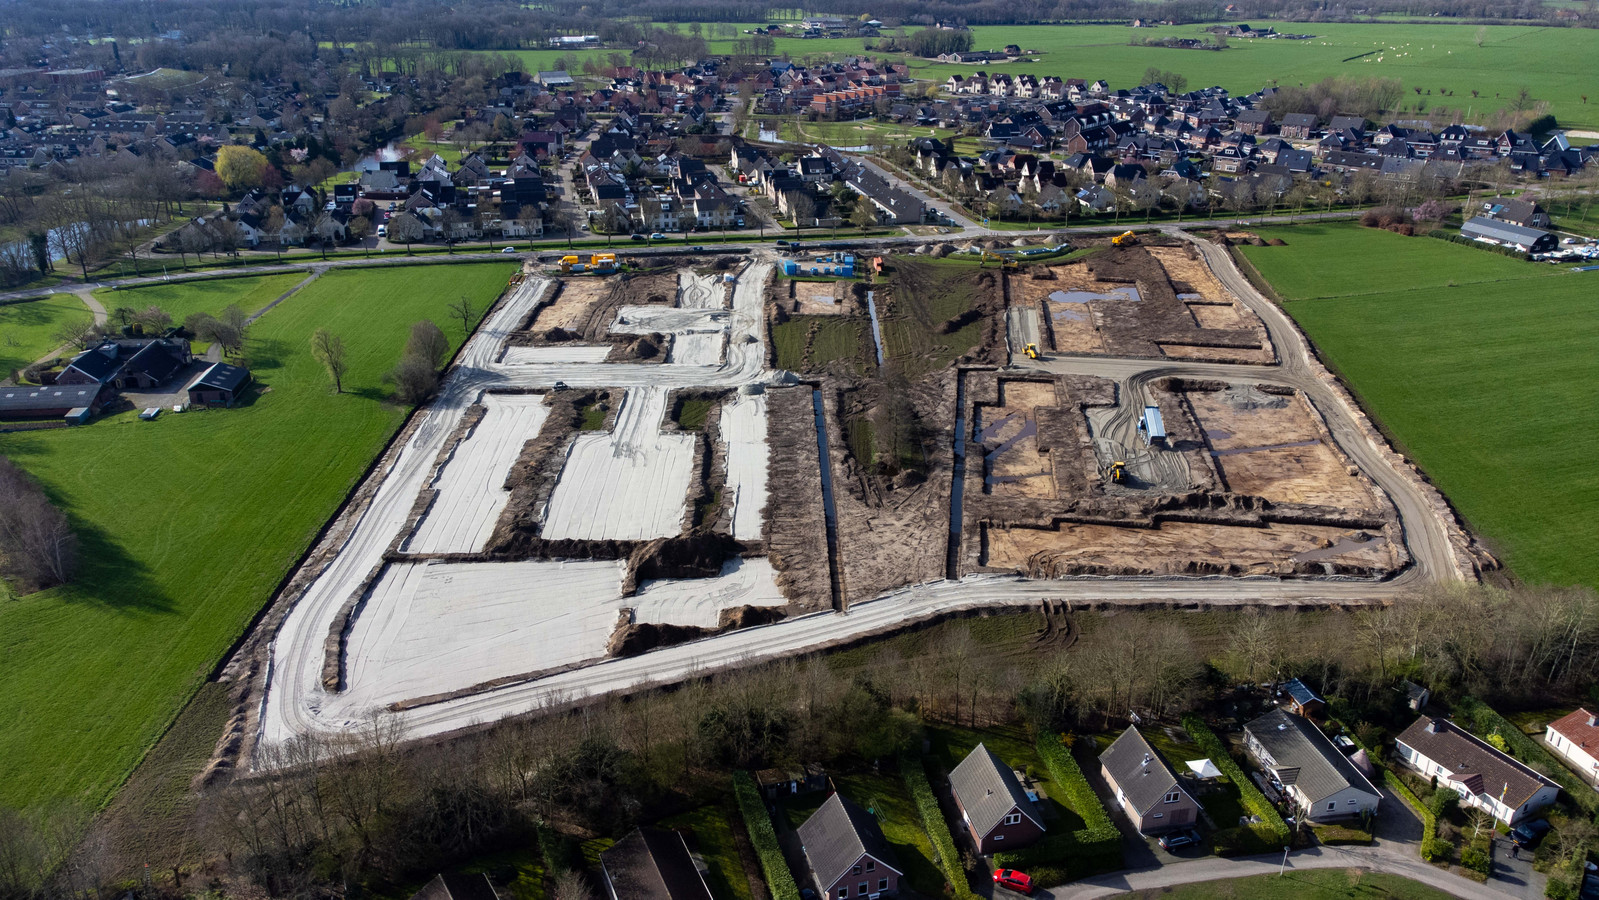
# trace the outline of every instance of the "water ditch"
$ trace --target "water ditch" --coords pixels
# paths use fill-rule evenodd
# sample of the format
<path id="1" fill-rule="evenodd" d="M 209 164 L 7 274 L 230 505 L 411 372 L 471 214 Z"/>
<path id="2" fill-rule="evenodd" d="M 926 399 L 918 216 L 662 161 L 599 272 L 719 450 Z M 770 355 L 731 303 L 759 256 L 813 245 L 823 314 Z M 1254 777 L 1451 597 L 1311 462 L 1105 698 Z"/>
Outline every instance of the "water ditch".
<path id="1" fill-rule="evenodd" d="M 866 295 L 876 358 L 877 368 L 882 368 L 884 364 L 883 344 L 881 330 L 874 297 L 874 291 L 867 291 Z"/>
<path id="2" fill-rule="evenodd" d="M 840 557 L 836 512 L 828 446 L 825 408 L 820 387 L 812 387 L 812 394 L 823 504 L 831 590 L 834 610 L 843 612 L 847 609 L 846 595 Z"/>
<path id="3" fill-rule="evenodd" d="M 954 457 L 950 503 L 949 538 L 946 566 L 946 577 L 952 580 L 959 579 L 961 540 L 963 518 L 963 502 L 966 454 L 966 423 L 965 412 L 966 390 L 966 372 L 958 368 L 956 373 L 957 391 L 953 449 Z"/>

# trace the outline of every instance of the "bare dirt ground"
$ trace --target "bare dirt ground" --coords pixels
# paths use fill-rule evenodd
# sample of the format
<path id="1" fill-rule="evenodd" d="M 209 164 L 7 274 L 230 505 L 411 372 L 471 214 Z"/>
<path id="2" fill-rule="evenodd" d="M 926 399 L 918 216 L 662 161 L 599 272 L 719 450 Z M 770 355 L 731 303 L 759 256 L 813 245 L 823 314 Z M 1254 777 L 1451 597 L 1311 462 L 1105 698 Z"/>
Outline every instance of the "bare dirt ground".
<path id="1" fill-rule="evenodd" d="M 847 282 L 816 282 L 792 281 L 793 301 L 792 313 L 808 315 L 848 315 L 852 313 L 854 304 L 850 296 Z"/>
<path id="2" fill-rule="evenodd" d="M 831 576 L 819 458 L 814 421 L 812 391 L 805 385 L 769 391 L 766 395 L 770 447 L 767 483 L 770 507 L 767 516 L 767 542 L 769 558 L 776 573 L 776 580 L 797 610 L 812 611 L 832 608 Z"/>
<path id="3" fill-rule="evenodd" d="M 1207 361 L 1264 364 L 1275 359 L 1264 325 L 1221 285 L 1202 260 L 1196 258 L 1188 247 L 1155 246 L 1106 249 L 1085 262 L 1028 268 L 1027 274 L 1011 278 L 1012 305 L 1039 309 L 1055 352 L 1071 355 L 1110 355 L 1126 357 L 1165 357 Z"/>
<path id="4" fill-rule="evenodd" d="M 539 311 L 529 325 L 529 330 L 544 331 L 554 328 L 577 330 L 587 321 L 591 308 L 609 293 L 610 288 L 603 280 L 596 278 L 581 279 L 567 279 L 561 282 L 553 303 Z"/>
<path id="5" fill-rule="evenodd" d="M 1041 498 L 1058 496 L 1053 467 L 1053 455 L 1040 450 L 1038 432 L 1037 409 L 1056 409 L 1056 392 L 1054 383 L 1006 379 L 999 383 L 1000 404 L 995 406 L 981 405 L 976 407 L 975 435 L 969 452 L 981 451 L 983 458 L 983 482 L 985 493 L 1006 497 Z"/>
<path id="6" fill-rule="evenodd" d="M 1056 530 L 1017 527 L 984 529 L 988 565 L 1019 570 L 1033 577 L 1051 577 L 1068 567 L 1073 574 L 1088 571 L 1126 575 L 1174 574 L 1289 575 L 1303 570 L 1300 564 L 1326 562 L 1383 570 L 1392 569 L 1396 556 L 1386 538 L 1351 529 L 1330 526 L 1272 523 L 1264 527 L 1241 527 L 1215 524 L 1167 521 L 1153 529 L 1084 523 L 1061 523 Z"/>
<path id="7" fill-rule="evenodd" d="M 1352 510 L 1381 510 L 1384 504 L 1374 485 L 1351 464 L 1328 438 L 1323 424 L 1302 394 L 1268 394 L 1246 386 L 1232 386 L 1225 390 L 1185 392 L 1228 489 L 1278 502 L 1328 506 Z"/>

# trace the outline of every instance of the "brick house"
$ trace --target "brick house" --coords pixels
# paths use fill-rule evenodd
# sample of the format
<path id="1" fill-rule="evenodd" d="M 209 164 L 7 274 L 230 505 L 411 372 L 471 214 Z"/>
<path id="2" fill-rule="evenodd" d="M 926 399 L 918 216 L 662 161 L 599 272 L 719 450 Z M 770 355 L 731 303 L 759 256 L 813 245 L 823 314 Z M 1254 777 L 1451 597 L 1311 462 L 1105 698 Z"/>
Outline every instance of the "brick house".
<path id="1" fill-rule="evenodd" d="M 1193 825 L 1198 819 L 1200 805 L 1184 787 L 1171 767 L 1134 727 L 1130 727 L 1099 756 L 1103 776 L 1114 793 L 1118 803 L 1141 833 L 1152 834 Z"/>
<path id="2" fill-rule="evenodd" d="M 896 855 L 882 834 L 876 818 L 838 793 L 834 794 L 796 830 L 803 852 L 822 900 L 850 900 L 896 894 L 903 873 Z"/>
<path id="3" fill-rule="evenodd" d="M 209 367 L 187 387 L 189 402 L 195 405 L 216 405 L 232 407 L 252 380 L 248 369 L 218 362 Z"/>
<path id="4" fill-rule="evenodd" d="M 951 790 L 965 825 L 980 853 L 984 854 L 1026 846 L 1041 837 L 1045 830 L 1033 801 L 1027 797 L 1013 771 L 980 743 L 950 774 Z"/>
<path id="5" fill-rule="evenodd" d="M 1376 812 L 1381 799 L 1381 793 L 1332 743 L 1312 721 L 1279 708 L 1245 724 L 1245 745 L 1276 785 L 1308 819 L 1320 822 Z"/>

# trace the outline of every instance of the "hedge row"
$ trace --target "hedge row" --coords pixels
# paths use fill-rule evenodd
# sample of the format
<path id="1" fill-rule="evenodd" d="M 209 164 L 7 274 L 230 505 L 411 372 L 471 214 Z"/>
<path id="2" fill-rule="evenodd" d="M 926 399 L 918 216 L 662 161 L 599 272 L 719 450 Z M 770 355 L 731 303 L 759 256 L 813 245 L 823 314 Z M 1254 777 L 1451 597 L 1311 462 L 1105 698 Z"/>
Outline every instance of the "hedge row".
<path id="1" fill-rule="evenodd" d="M 769 890 L 775 900 L 800 900 L 799 890 L 779 846 L 775 831 L 757 787 L 748 772 L 741 770 L 734 772 L 733 780 L 734 794 L 760 862 Z"/>
<path id="2" fill-rule="evenodd" d="M 924 828 L 930 839 L 935 859 L 954 891 L 954 895 L 961 900 L 975 900 L 976 895 L 972 892 L 947 822 L 928 779 L 921 758 L 910 752 L 903 752 L 899 760 L 902 778 L 918 809 Z"/>
<path id="3" fill-rule="evenodd" d="M 1259 818 L 1280 846 L 1288 846 L 1290 839 L 1289 829 L 1279 813 L 1232 757 L 1222 742 L 1207 725 L 1195 717 L 1187 716 L 1182 719 L 1182 726 L 1202 751 L 1210 757 L 1217 767 L 1238 788 L 1241 802 L 1246 811 Z"/>
<path id="4" fill-rule="evenodd" d="M 995 864 L 1001 867 L 1027 870 L 1036 880 L 1061 881 L 1105 871 L 1113 871 L 1124 867 L 1122 836 L 1068 748 L 1051 733 L 1047 733 L 1038 740 L 1036 749 L 1053 782 L 1065 795 L 1061 800 L 1083 819 L 1086 827 L 1070 833 L 1055 833 L 1026 848 L 994 854 Z"/>
<path id="5" fill-rule="evenodd" d="M 1559 762 L 1541 745 L 1490 707 L 1474 697 L 1465 696 L 1456 704 L 1456 712 L 1468 723 L 1471 730 L 1486 740 L 1487 735 L 1498 733 L 1505 741 L 1512 756 L 1549 776 L 1561 786 L 1590 817 L 1599 814 L 1599 795 L 1590 787 Z"/>

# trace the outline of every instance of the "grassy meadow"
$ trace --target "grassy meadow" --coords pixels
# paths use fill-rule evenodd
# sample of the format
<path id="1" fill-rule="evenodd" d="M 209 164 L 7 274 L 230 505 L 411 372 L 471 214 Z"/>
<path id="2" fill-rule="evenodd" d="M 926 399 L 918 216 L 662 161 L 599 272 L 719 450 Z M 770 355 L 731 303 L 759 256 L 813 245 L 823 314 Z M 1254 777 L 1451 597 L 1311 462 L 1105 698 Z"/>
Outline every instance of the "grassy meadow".
<path id="1" fill-rule="evenodd" d="M 92 293 L 111 315 L 121 306 L 138 311 L 153 305 L 159 306 L 169 314 L 175 324 L 181 324 L 187 316 L 201 312 L 216 315 L 228 306 L 236 304 L 248 314 L 254 314 L 306 278 L 306 272 L 190 282 L 161 283 L 120 290 L 104 287 Z M 113 314 L 113 325 L 118 324 Z"/>
<path id="2" fill-rule="evenodd" d="M 1285 307 L 1372 413 L 1518 577 L 1528 582 L 1599 586 L 1599 562 L 1592 553 L 1599 502 L 1599 477 L 1582 436 L 1599 429 L 1599 405 L 1593 401 L 1593 385 L 1599 381 L 1599 320 L 1593 306 L 1599 274 L 1518 261 L 1473 247 L 1345 225 L 1311 225 L 1259 230 L 1262 236 L 1283 238 L 1286 247 L 1242 247 L 1246 256 L 1287 301 Z"/>
<path id="3" fill-rule="evenodd" d="M 28 471 L 70 515 L 83 546 L 77 582 L 0 605 L 0 719 L 9 724 L 0 737 L 0 804 L 41 810 L 74 802 L 92 810 L 105 802 L 219 661 L 402 421 L 406 410 L 390 401 L 381 376 L 397 361 L 412 322 L 432 317 L 456 347 L 463 339 L 461 323 L 448 317 L 447 304 L 466 293 L 482 308 L 502 290 L 515 265 L 488 264 L 346 271 L 327 274 L 263 317 L 252 330 L 245 352 L 258 385 L 249 400 L 236 409 L 196 411 L 144 423 L 127 411 L 78 428 L 0 435 L 0 451 Z M 172 305 L 257 304 L 277 286 L 244 279 L 170 287 Z M 334 395 L 323 369 L 311 356 L 308 338 L 318 326 L 344 337 L 350 365 L 345 394 Z"/>
<path id="4" fill-rule="evenodd" d="M 0 305 L 0 379 L 8 377 L 12 371 L 23 368 L 61 346 L 61 342 L 52 335 L 68 322 L 81 320 L 88 323 L 93 316 L 80 298 L 70 293 L 60 293 L 42 299 Z"/>

